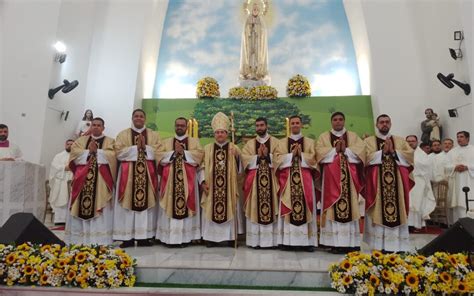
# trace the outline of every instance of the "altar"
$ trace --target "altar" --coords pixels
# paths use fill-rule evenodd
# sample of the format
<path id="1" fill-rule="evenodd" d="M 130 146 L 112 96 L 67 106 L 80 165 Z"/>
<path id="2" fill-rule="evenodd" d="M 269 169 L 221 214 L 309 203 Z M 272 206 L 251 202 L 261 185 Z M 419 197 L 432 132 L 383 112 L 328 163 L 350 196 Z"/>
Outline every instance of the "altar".
<path id="1" fill-rule="evenodd" d="M 33 213 L 39 220 L 43 219 L 45 208 L 45 181 L 46 179 L 44 166 L 24 161 L 0 161 L 0 225 L 3 225 L 11 215 L 20 212 L 26 212 Z"/>

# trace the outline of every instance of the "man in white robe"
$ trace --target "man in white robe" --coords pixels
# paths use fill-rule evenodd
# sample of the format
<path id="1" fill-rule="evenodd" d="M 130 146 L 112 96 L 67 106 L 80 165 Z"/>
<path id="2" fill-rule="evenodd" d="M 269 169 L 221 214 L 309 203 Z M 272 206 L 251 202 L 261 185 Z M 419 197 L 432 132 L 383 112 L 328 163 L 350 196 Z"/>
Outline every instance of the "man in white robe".
<path id="1" fill-rule="evenodd" d="M 20 149 L 17 145 L 13 143 L 8 140 L 9 132 L 8 126 L 4 124 L 0 124 L 0 161 L 10 161 L 21 160 L 22 157 L 22 153 Z"/>
<path id="2" fill-rule="evenodd" d="M 318 175 L 315 153 L 315 145 L 313 140 L 303 136 L 301 132 L 302 124 L 301 117 L 296 115 L 289 118 L 289 122 L 291 130 L 291 135 L 280 140 L 282 152 L 280 164 L 277 175 L 280 186 L 279 195 L 278 244 L 283 246 L 284 249 L 291 248 L 303 248 L 311 253 L 318 244 L 316 201 L 314 178 Z"/>
<path id="3" fill-rule="evenodd" d="M 320 244 L 331 248 L 331 253 L 347 253 L 351 251 L 360 250 L 360 221 L 359 196 L 363 187 L 363 171 L 366 158 L 365 144 L 355 132 L 345 130 L 345 115 L 341 112 L 334 112 L 331 116 L 331 122 L 332 130 L 321 134 L 316 144 L 316 158 L 320 166 L 322 173 L 321 199 L 322 203 Z"/>
<path id="4" fill-rule="evenodd" d="M 437 202 L 437 206 L 441 206 L 440 210 L 443 214 L 442 218 L 446 213 L 446 219 L 450 216 L 444 211 L 444 207 L 446 203 L 449 190 L 449 178 L 446 174 L 445 168 L 447 163 L 448 157 L 448 153 L 453 147 L 454 142 L 451 138 L 447 138 L 442 141 L 439 153 L 438 150 L 437 145 L 440 144 L 439 141 L 432 141 L 432 152 L 434 152 L 429 155 L 432 157 L 433 167 L 433 180 L 432 185 L 433 193 Z M 447 220 L 443 219 L 440 219 L 440 221 L 435 221 L 433 222 L 443 223 L 446 228 L 447 226 Z"/>
<path id="5" fill-rule="evenodd" d="M 65 149 L 54 157 L 50 167 L 49 180 L 50 191 L 49 202 L 53 211 L 55 224 L 64 224 L 66 221 L 67 206 L 70 193 L 69 183 L 72 179 L 73 175 L 69 167 L 69 159 L 72 145 L 74 141 L 70 139 L 65 142 Z"/>
<path id="6" fill-rule="evenodd" d="M 411 172 L 413 165 L 413 150 L 403 138 L 390 134 L 391 120 L 388 115 L 382 114 L 376 118 L 376 136 L 372 136 L 365 139 L 367 156 L 366 177 L 366 185 L 364 191 L 364 196 L 366 200 L 366 210 L 363 240 L 370 248 L 390 252 L 409 251 L 410 247 L 408 223 L 407 218 L 409 210 L 409 192 L 414 184 Z"/>
<path id="7" fill-rule="evenodd" d="M 470 187 L 469 198 L 473 200 L 472 195 L 474 191 L 474 146 L 469 144 L 470 136 L 469 132 L 465 131 L 461 131 L 457 133 L 457 142 L 459 146 L 452 149 L 447 155 L 446 172 L 450 180 L 449 184 L 448 203 L 449 208 L 448 213 L 448 222 L 450 225 L 454 223 L 459 219 L 467 216 L 466 209 L 466 203 L 465 194 L 462 189 L 465 187 Z M 469 203 L 470 210 L 474 209 L 474 202 Z"/>
<path id="8" fill-rule="evenodd" d="M 157 207 L 158 183 L 158 179 L 155 158 L 156 152 L 160 149 L 161 143 L 158 133 L 150 129 L 145 127 L 146 113 L 141 109 L 135 109 L 132 114 L 132 127 L 124 130 L 118 134 L 114 146 L 117 158 L 120 162 L 114 208 L 114 216 L 113 239 L 123 241 L 121 248 L 131 247 L 135 245 L 135 239 L 138 246 L 151 246 L 154 244 L 149 240 L 156 236 L 157 215 L 158 211 Z"/>
<path id="9" fill-rule="evenodd" d="M 278 192 L 279 186 L 276 171 L 279 166 L 282 151 L 280 141 L 274 137 L 269 135 L 267 131 L 267 120 L 264 118 L 257 118 L 255 124 L 257 136 L 247 142 L 242 151 L 242 163 L 245 170 L 244 193 L 244 211 L 246 218 L 246 244 L 251 247 L 258 248 L 269 248 L 278 246 L 278 212 L 279 208 L 278 201 Z"/>
<path id="10" fill-rule="evenodd" d="M 167 139 L 163 141 L 162 149 L 157 154 L 156 158 L 159 165 L 160 183 L 160 200 L 158 210 L 158 218 L 156 238 L 169 247 L 183 247 L 195 240 L 199 240 L 201 236 L 199 193 L 197 170 L 202 160 L 204 154 L 198 138 L 191 138 L 186 135 L 187 125 L 187 118 L 180 117 L 175 120 L 175 137 Z"/>
<path id="11" fill-rule="evenodd" d="M 70 244 L 87 244 L 112 245 L 113 213 L 113 195 L 115 186 L 116 174 L 116 159 L 114 149 L 114 140 L 104 135 L 103 132 L 105 127 L 103 118 L 94 118 L 91 122 L 91 132 L 87 135 L 79 137 L 74 143 L 71 148 L 69 165 L 74 175 L 66 220 L 65 241 Z"/>
<path id="12" fill-rule="evenodd" d="M 424 151 L 429 147 L 429 144 L 423 143 L 417 147 L 417 139 L 414 145 L 412 140 L 414 136 L 407 136 L 406 140 L 415 151 L 414 156 L 414 166 L 413 175 L 415 180 L 415 184 L 410 193 L 410 203 L 408 219 L 409 226 L 414 228 L 413 231 L 417 231 L 426 225 L 426 220 L 430 219 L 430 215 L 434 210 L 436 206 L 436 202 L 432 190 L 431 181 L 433 178 L 433 166 L 432 157 Z"/>

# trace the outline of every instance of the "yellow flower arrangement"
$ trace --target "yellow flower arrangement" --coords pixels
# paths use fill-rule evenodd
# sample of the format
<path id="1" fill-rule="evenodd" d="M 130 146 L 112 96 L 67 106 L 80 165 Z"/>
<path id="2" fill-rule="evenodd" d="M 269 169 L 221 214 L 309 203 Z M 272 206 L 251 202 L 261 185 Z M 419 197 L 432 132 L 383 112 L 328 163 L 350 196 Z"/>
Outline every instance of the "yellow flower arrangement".
<path id="1" fill-rule="evenodd" d="M 307 78 L 302 75 L 298 74 L 290 78 L 287 84 L 286 92 L 288 97 L 306 97 L 311 96 L 311 87 L 309 82 Z"/>
<path id="2" fill-rule="evenodd" d="M 125 286 L 132 287 L 136 280 L 135 271 L 136 261 L 122 250 L 103 246 L 92 246 L 72 245 L 64 247 L 57 245 L 34 245 L 27 243 L 16 247 L 12 245 L 0 245 L 0 284 L 15 285 L 68 286 L 85 288 L 89 287 L 102 288 L 111 288 Z"/>
<path id="3" fill-rule="evenodd" d="M 349 253 L 338 263 L 330 264 L 329 273 L 331 280 L 331 287 L 342 293 L 352 293 L 356 295 L 375 295 L 390 294 L 417 295 L 466 294 L 474 292 L 474 272 L 467 259 L 466 254 L 450 254 L 439 252 L 431 256 L 425 256 L 417 254 L 384 254 L 379 251 L 374 251 L 370 254 L 355 252 Z"/>
<path id="4" fill-rule="evenodd" d="M 211 77 L 204 77 L 197 82 L 196 93 L 197 98 L 216 98 L 220 97 L 220 93 L 219 86 L 217 80 Z"/>
<path id="5" fill-rule="evenodd" d="M 278 98 L 278 92 L 274 87 L 268 86 L 256 86 L 251 88 L 239 87 L 234 87 L 229 90 L 229 98 L 234 99 L 257 100 L 270 100 Z"/>

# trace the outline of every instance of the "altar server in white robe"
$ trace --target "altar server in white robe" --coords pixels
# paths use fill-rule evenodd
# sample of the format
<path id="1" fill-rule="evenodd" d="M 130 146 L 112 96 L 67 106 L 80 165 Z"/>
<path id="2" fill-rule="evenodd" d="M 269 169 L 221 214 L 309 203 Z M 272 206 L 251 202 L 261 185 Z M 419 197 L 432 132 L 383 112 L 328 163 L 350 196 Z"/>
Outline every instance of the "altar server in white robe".
<path id="1" fill-rule="evenodd" d="M 21 160 L 22 156 L 22 153 L 19 147 L 14 143 L 8 140 L 9 133 L 9 129 L 7 125 L 3 124 L 0 124 L 0 161 L 10 161 Z"/>
<path id="2" fill-rule="evenodd" d="M 135 109 L 132 114 L 132 127 L 124 130 L 118 134 L 115 144 L 115 149 L 118 161 L 120 161 L 114 210 L 114 219 L 113 236 L 114 240 L 122 240 L 121 248 L 134 246 L 136 239 L 138 246 L 150 246 L 153 244 L 150 240 L 156 235 L 157 215 L 158 211 L 157 207 L 158 183 L 157 169 L 155 159 L 156 152 L 160 149 L 161 143 L 158 133 L 150 129 L 145 127 L 146 113 L 141 109 Z"/>
<path id="3" fill-rule="evenodd" d="M 72 180 L 73 175 L 69 167 L 69 162 L 71 147 L 74 141 L 70 139 L 65 142 L 65 149 L 54 157 L 50 167 L 49 180 L 50 191 L 49 202 L 52 208 L 54 215 L 54 223 L 57 224 L 65 223 L 66 221 L 67 204 L 68 204 L 70 188 L 68 182 Z"/>
<path id="4" fill-rule="evenodd" d="M 447 164 L 448 158 L 448 152 L 452 149 L 454 144 L 452 139 L 447 138 L 442 141 L 442 150 L 438 154 L 433 153 L 429 155 L 432 157 L 433 165 L 433 181 L 432 183 L 433 193 L 437 202 L 440 198 L 446 201 L 449 188 L 449 178 L 446 173 L 445 169 Z M 431 145 L 433 146 L 434 141 Z"/>
<path id="5" fill-rule="evenodd" d="M 280 158 L 283 151 L 280 141 L 267 133 L 267 122 L 266 118 L 257 118 L 255 124 L 257 136 L 247 142 L 242 151 L 242 162 L 245 170 L 244 193 L 244 211 L 246 218 L 246 244 L 251 247 L 258 248 L 262 247 L 266 248 L 278 246 L 278 213 L 279 209 L 278 202 L 278 192 L 279 186 L 276 174 L 277 169 L 280 163 Z"/>
<path id="6" fill-rule="evenodd" d="M 234 144 L 228 141 L 228 135 L 230 127 L 230 120 L 224 113 L 218 112 L 213 118 L 211 124 L 214 134 L 214 142 L 206 145 L 204 148 L 204 158 L 199 171 L 199 181 L 202 192 L 201 206 L 202 208 L 202 237 L 207 243 L 207 247 L 224 246 L 222 245 L 232 246 L 237 238 L 237 234 L 243 233 L 243 225 L 240 216 L 239 190 L 238 187 L 238 175 L 241 170 L 240 160 L 241 154 L 240 149 Z"/>
<path id="7" fill-rule="evenodd" d="M 280 164 L 277 175 L 280 187 L 279 194 L 278 244 L 283 246 L 284 249 L 290 249 L 296 247 L 303 248 L 307 251 L 313 251 L 318 244 L 316 200 L 314 179 L 318 175 L 314 141 L 308 137 L 304 137 L 301 132 L 302 124 L 302 120 L 300 116 L 296 115 L 289 118 L 289 122 L 291 130 L 291 135 L 280 140 L 282 152 Z"/>
<path id="8" fill-rule="evenodd" d="M 409 193 L 414 184 L 412 173 L 414 152 L 404 139 L 390 134 L 391 120 L 388 115 L 382 114 L 376 118 L 376 136 L 372 136 L 365 139 L 367 156 L 366 179 L 364 194 L 366 201 L 366 210 L 363 240 L 371 249 L 383 250 L 390 252 L 409 251 L 410 247 L 408 223 L 407 218 L 409 210 Z"/>
<path id="9" fill-rule="evenodd" d="M 459 146 L 452 149 L 448 154 L 446 166 L 446 173 L 450 178 L 448 198 L 448 204 L 449 208 L 448 213 L 448 223 L 453 224 L 460 218 L 466 217 L 466 203 L 465 194 L 463 191 L 463 187 L 470 187 L 469 197 L 471 200 L 474 193 L 474 146 L 469 144 L 470 137 L 470 133 L 466 131 L 461 131 L 457 133 L 457 141 Z M 470 209 L 474 209 L 474 202 L 469 203 Z"/>
<path id="10" fill-rule="evenodd" d="M 91 122 L 91 132 L 88 136 L 83 136 L 77 139 L 72 146 L 70 156 L 70 167 L 74 175 L 69 203 L 65 233 L 65 239 L 67 243 L 74 244 L 91 244 L 108 245 L 112 244 L 113 208 L 113 204 L 112 200 L 115 186 L 116 172 L 116 159 L 114 149 L 114 140 L 104 135 L 104 121 L 100 118 L 94 118 Z"/>
<path id="11" fill-rule="evenodd" d="M 201 238 L 199 192 L 197 173 L 197 169 L 201 163 L 204 153 L 198 139 L 189 137 L 186 134 L 188 120 L 186 118 L 180 117 L 175 120 L 175 137 L 164 140 L 162 147 L 157 154 L 156 159 L 159 164 L 160 186 L 160 198 L 158 210 L 158 220 L 156 238 L 171 247 L 176 246 L 182 247 L 194 240 L 198 240 Z"/>
<path id="12" fill-rule="evenodd" d="M 408 219 L 409 226 L 413 227 L 416 229 L 420 229 L 426 225 L 426 220 L 430 219 L 430 215 L 434 210 L 436 206 L 436 202 L 431 185 L 431 181 L 433 178 L 433 158 L 428 154 L 425 151 L 429 145 L 428 143 L 422 143 L 417 147 L 415 147 L 414 158 L 414 168 L 413 173 L 415 184 L 410 193 L 410 203 Z"/>

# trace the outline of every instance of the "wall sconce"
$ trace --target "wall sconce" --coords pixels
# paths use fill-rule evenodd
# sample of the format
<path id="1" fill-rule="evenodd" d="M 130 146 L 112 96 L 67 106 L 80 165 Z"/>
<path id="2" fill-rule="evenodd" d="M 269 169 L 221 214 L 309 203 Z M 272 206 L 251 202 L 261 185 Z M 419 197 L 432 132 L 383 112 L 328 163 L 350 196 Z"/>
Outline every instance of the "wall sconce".
<path id="1" fill-rule="evenodd" d="M 64 43 L 60 41 L 58 41 L 53 45 L 56 51 L 56 54 L 54 60 L 55 62 L 64 63 L 66 60 L 67 55 L 66 54 L 66 47 Z"/>
<path id="2" fill-rule="evenodd" d="M 455 31 L 454 34 L 454 39 L 455 41 L 459 41 L 459 44 L 458 49 L 449 48 L 449 51 L 451 56 L 454 60 L 461 59 L 462 59 L 463 56 L 461 48 L 462 41 L 464 40 L 463 31 Z"/>

